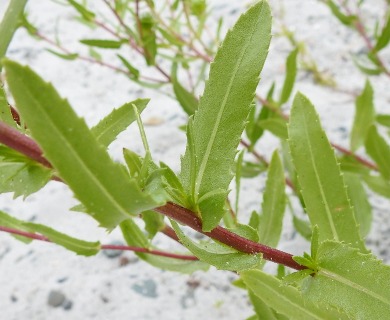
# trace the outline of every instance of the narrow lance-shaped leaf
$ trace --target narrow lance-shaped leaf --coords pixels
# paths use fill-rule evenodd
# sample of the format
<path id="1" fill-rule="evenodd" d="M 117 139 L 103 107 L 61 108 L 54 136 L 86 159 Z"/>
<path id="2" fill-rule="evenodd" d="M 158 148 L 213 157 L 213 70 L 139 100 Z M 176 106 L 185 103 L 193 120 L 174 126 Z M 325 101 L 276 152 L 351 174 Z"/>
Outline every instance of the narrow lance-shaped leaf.
<path id="1" fill-rule="evenodd" d="M 362 237 L 365 237 L 371 229 L 372 217 L 371 206 L 368 200 L 368 197 L 364 188 L 362 184 L 362 179 L 358 175 L 350 173 L 344 173 L 344 179 L 347 186 L 347 192 L 354 210 L 356 219 L 359 225 L 360 229 L 360 233 Z"/>
<path id="2" fill-rule="evenodd" d="M 365 143 L 365 147 L 367 152 L 371 158 L 375 161 L 379 168 L 380 173 L 385 179 L 390 180 L 390 146 L 386 142 L 384 138 L 379 134 L 375 126 L 373 125 L 369 129 Z"/>
<path id="3" fill-rule="evenodd" d="M 138 79 L 140 74 L 139 70 L 136 68 L 127 60 L 122 56 L 118 54 L 117 55 L 119 59 L 120 59 L 123 64 L 127 69 L 130 74 L 130 76 L 136 78 L 134 79 Z"/>
<path id="4" fill-rule="evenodd" d="M 356 107 L 355 116 L 352 129 L 351 136 L 351 147 L 352 151 L 357 150 L 360 146 L 364 144 L 368 131 L 368 130 L 375 120 L 375 113 L 373 101 L 373 90 L 371 84 L 367 79 L 363 92 L 356 99 Z"/>
<path id="5" fill-rule="evenodd" d="M 51 85 L 45 82 L 28 67 L 24 67 L 7 59 L 4 64 L 8 83 L 19 110 L 26 121 L 33 136 L 44 151 L 44 154 L 58 172 L 60 176 L 69 186 L 78 198 L 93 216 L 104 227 L 111 229 L 131 215 L 162 205 L 161 201 L 156 201 L 153 196 L 142 192 L 134 180 L 131 180 L 120 165 L 115 163 L 104 149 L 96 140 L 83 120 L 78 117 L 72 109 L 67 101 L 62 99 Z"/>
<path id="6" fill-rule="evenodd" d="M 123 41 L 112 40 L 96 39 L 84 39 L 79 42 L 81 43 L 89 46 L 96 47 L 104 49 L 118 49 L 122 46 L 123 42 Z"/>
<path id="7" fill-rule="evenodd" d="M 285 79 L 281 93 L 279 103 L 279 105 L 281 105 L 288 101 L 292 91 L 296 77 L 297 71 L 297 60 L 298 48 L 296 48 L 289 54 L 286 60 L 286 74 Z"/>
<path id="8" fill-rule="evenodd" d="M 30 232 L 31 230 L 22 223 L 24 222 L 18 219 L 17 219 L 2 211 L 0 211 L 0 226 L 6 227 L 22 231 Z M 33 239 L 17 235 L 14 235 L 15 238 L 25 243 L 30 243 Z"/>
<path id="9" fill-rule="evenodd" d="M 374 49 L 377 52 L 381 50 L 387 46 L 390 41 L 390 15 L 388 15 L 387 20 L 377 41 Z"/>
<path id="10" fill-rule="evenodd" d="M 157 53 L 157 47 L 155 29 L 155 23 L 154 19 L 151 15 L 147 14 L 139 19 L 138 31 L 140 36 L 142 46 L 144 50 L 144 55 L 147 65 L 155 65 L 155 60 Z"/>
<path id="11" fill-rule="evenodd" d="M 275 277 L 258 270 L 248 270 L 248 271 L 239 272 L 242 279 L 243 279 L 246 286 L 258 297 L 277 312 L 286 316 L 292 320 L 309 320 L 320 319 L 324 320 L 335 319 L 348 319 L 348 317 L 337 311 L 323 305 L 315 304 L 305 300 L 299 291 L 295 287 L 284 285 L 283 282 Z"/>
<path id="12" fill-rule="evenodd" d="M 73 6 L 80 14 L 86 21 L 93 21 L 94 17 L 95 19 L 95 14 L 82 5 L 77 2 L 73 0 L 67 0 L 71 6 Z"/>
<path id="13" fill-rule="evenodd" d="M 390 129 L 390 114 L 378 114 L 376 117 L 376 122 L 381 125 L 384 126 L 389 127 Z"/>
<path id="14" fill-rule="evenodd" d="M 347 195 L 346 188 L 335 155 L 325 134 L 320 124 L 319 119 L 314 107 L 306 97 L 298 93 L 294 100 L 290 118 L 289 133 L 289 143 L 292 157 L 297 173 L 307 211 L 312 225 L 318 225 L 320 232 L 320 242 L 328 239 L 333 240 L 344 241 L 365 252 L 366 250 L 360 236 L 353 210 L 350 205 Z"/>
<path id="15" fill-rule="evenodd" d="M 20 0 L 18 1 L 10 1 L 7 9 L 0 23 L 0 72 L 2 67 L 1 64 L 1 60 L 6 56 L 6 52 L 15 32 L 19 26 L 20 20 L 23 15 L 24 8 L 28 0 Z"/>
<path id="16" fill-rule="evenodd" d="M 276 314 L 276 312 L 271 308 L 261 299 L 255 295 L 252 291 L 248 290 L 248 294 L 251 302 L 256 313 L 257 317 L 253 319 L 258 320 L 265 319 L 270 320 L 287 319 L 280 315 L 281 314 Z"/>
<path id="17" fill-rule="evenodd" d="M 192 140 L 188 139 L 186 153 L 182 159 L 181 178 L 184 188 L 192 198 L 195 206 L 200 210 L 204 230 L 209 231 L 217 225 L 224 213 L 224 199 L 227 194 L 232 175 L 236 151 L 250 108 L 259 79 L 259 75 L 267 55 L 270 39 L 271 19 L 269 6 L 266 1 L 261 1 L 249 9 L 245 14 L 240 17 L 233 30 L 229 31 L 211 66 L 209 79 L 206 84 L 204 93 L 199 102 L 198 110 L 195 114 L 192 127 L 188 125 L 187 136 L 192 128 Z M 211 208 L 208 204 L 202 211 L 201 198 L 210 195 L 208 199 L 216 205 Z"/>
<path id="18" fill-rule="evenodd" d="M 91 130 L 97 141 L 103 145 L 103 146 L 107 147 L 115 140 L 119 133 L 125 130 L 130 124 L 136 120 L 132 104 L 136 105 L 138 112 L 141 113 L 146 107 L 150 99 L 137 99 L 137 100 L 127 103 L 117 109 L 115 109 L 108 115 L 104 118 L 95 126 Z"/>
<path id="19" fill-rule="evenodd" d="M 15 198 L 22 196 L 25 198 L 31 194 L 36 192 L 45 186 L 49 182 L 52 175 L 52 170 L 46 167 L 5 146 L 0 146 L 0 193 L 13 192 Z"/>
<path id="20" fill-rule="evenodd" d="M 260 254 L 256 254 L 252 255 L 239 252 L 229 247 L 216 243 L 195 243 L 182 232 L 179 226 L 175 221 L 170 221 L 180 241 L 184 246 L 201 260 L 216 267 L 218 269 L 236 271 L 249 269 L 257 267 L 261 260 Z"/>
<path id="21" fill-rule="evenodd" d="M 349 27 L 351 27 L 353 23 L 357 18 L 355 15 L 347 15 L 340 11 L 340 9 L 337 4 L 335 4 L 333 0 L 326 0 L 326 3 L 329 7 L 334 16 L 343 24 Z"/>
<path id="22" fill-rule="evenodd" d="M 286 203 L 285 184 L 285 180 L 283 166 L 281 160 L 277 151 L 275 151 L 271 160 L 265 189 L 263 197 L 262 210 L 261 218 L 258 230 L 259 232 L 259 242 L 267 245 L 271 247 L 276 247 L 279 241 L 282 229 L 282 225 Z"/>
<path id="23" fill-rule="evenodd" d="M 100 250 L 100 242 L 91 242 L 74 238 L 65 234 L 59 232 L 51 228 L 41 224 L 31 223 L 25 222 L 24 225 L 33 231 L 41 234 L 45 236 L 52 242 L 64 247 L 65 248 L 78 254 L 79 255 L 89 256 L 97 254 Z"/>
<path id="24" fill-rule="evenodd" d="M 186 90 L 179 82 L 176 78 L 173 81 L 173 87 L 175 95 L 178 101 L 182 107 L 185 112 L 190 116 L 194 114 L 198 106 L 198 101 L 196 97 L 191 93 Z"/>
<path id="25" fill-rule="evenodd" d="M 390 182 L 382 177 L 383 176 L 363 175 L 365 176 L 362 176 L 364 181 L 370 189 L 384 197 L 389 198 L 390 198 Z"/>
<path id="26" fill-rule="evenodd" d="M 77 59 L 79 55 L 77 53 L 73 53 L 65 54 L 49 49 L 47 49 L 45 50 L 60 58 L 66 60 L 73 60 Z"/>
<path id="27" fill-rule="evenodd" d="M 258 122 L 258 125 L 265 130 L 269 131 L 277 137 L 286 140 L 288 137 L 287 124 L 285 120 L 279 117 L 272 117 Z"/>
<path id="28" fill-rule="evenodd" d="M 31 232 L 36 232 L 47 237 L 50 241 L 62 246 L 80 255 L 90 256 L 98 253 L 100 249 L 100 242 L 90 242 L 74 238 L 67 235 L 59 232 L 47 226 L 35 223 L 27 222 L 17 219 L 9 215 L 4 212 L 0 211 L 0 225 L 15 229 L 22 231 Z M 14 236 L 23 242 L 28 243 L 32 241 L 32 239 L 26 237 L 20 236 Z"/>
<path id="29" fill-rule="evenodd" d="M 235 212 L 236 216 L 238 215 L 239 207 L 239 201 L 241 188 L 242 168 L 243 161 L 245 152 L 245 150 L 241 150 L 238 155 L 237 160 L 235 176 L 236 193 L 235 202 Z"/>
<path id="30" fill-rule="evenodd" d="M 317 264 L 318 270 L 316 274 L 308 277 L 304 286 L 303 291 L 304 297 L 317 303 L 324 303 L 334 306 L 343 310 L 353 319 L 387 319 L 390 312 L 390 288 L 389 284 L 390 272 L 390 267 L 385 264 L 370 254 L 362 254 L 356 249 L 343 244 L 332 241 L 326 241 L 320 245 L 318 252 Z"/>

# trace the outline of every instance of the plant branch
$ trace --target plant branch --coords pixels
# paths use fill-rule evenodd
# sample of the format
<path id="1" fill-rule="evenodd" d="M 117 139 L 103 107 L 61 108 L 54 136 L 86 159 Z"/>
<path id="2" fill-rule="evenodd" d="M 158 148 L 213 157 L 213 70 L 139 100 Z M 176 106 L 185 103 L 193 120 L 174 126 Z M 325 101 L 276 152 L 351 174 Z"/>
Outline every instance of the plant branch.
<path id="1" fill-rule="evenodd" d="M 215 240 L 223 243 L 241 252 L 252 254 L 262 253 L 264 259 L 287 266 L 300 271 L 307 268 L 299 264 L 292 259 L 293 255 L 244 238 L 220 226 L 218 226 L 210 232 L 202 232 L 202 224 L 199 218 L 196 216 L 189 210 L 172 203 L 167 203 L 166 205 L 154 209 L 154 211 L 158 212 L 172 219 L 190 227 L 195 230 Z"/>
<path id="2" fill-rule="evenodd" d="M 199 260 L 197 257 L 189 255 L 184 255 L 171 253 L 158 250 L 144 248 L 140 247 L 119 245 L 100 245 L 100 250 L 111 250 L 130 251 L 155 255 L 171 258 L 183 260 L 195 261 Z M 0 231 L 6 232 L 12 234 L 36 240 L 48 242 L 53 243 L 50 239 L 42 235 L 15 229 L 3 226 L 0 226 Z"/>
<path id="3" fill-rule="evenodd" d="M 199 232 L 213 239 L 221 242 L 239 251 L 250 254 L 262 253 L 264 259 L 290 267 L 297 270 L 300 270 L 305 268 L 294 261 L 291 254 L 251 241 L 236 234 L 224 228 L 219 226 L 210 232 L 202 232 L 202 224 L 200 220 L 194 213 L 189 210 L 172 203 L 168 203 L 164 206 L 153 209 L 155 211 L 186 225 Z M 0 130 L 0 142 L 5 144 L 29 157 L 34 156 L 34 160 L 40 159 L 39 162 L 48 167 L 52 167 L 48 160 L 43 157 L 41 150 L 35 141 L 1 122 L 0 123 L 0 129 L 4 127 L 4 130 Z M 23 148 L 18 145 L 19 141 L 24 145 L 31 146 L 28 148 Z"/>

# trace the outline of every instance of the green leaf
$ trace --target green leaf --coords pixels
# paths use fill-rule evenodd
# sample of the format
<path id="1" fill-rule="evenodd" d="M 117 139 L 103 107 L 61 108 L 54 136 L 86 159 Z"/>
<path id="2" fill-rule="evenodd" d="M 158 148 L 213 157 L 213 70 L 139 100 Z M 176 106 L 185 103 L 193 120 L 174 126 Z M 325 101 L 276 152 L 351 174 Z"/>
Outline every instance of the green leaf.
<path id="1" fill-rule="evenodd" d="M 155 29 L 155 25 L 156 23 L 153 18 L 149 13 L 140 18 L 139 23 L 137 25 L 142 47 L 144 50 L 144 56 L 148 66 L 155 65 L 155 60 L 157 53 L 157 47 Z"/>
<path id="2" fill-rule="evenodd" d="M 303 292 L 306 298 L 316 303 L 325 303 L 336 307 L 343 310 L 353 319 L 386 319 L 390 313 L 390 287 L 388 283 L 390 276 L 390 267 L 385 265 L 370 254 L 362 254 L 356 249 L 343 244 L 332 241 L 326 241 L 320 245 L 317 262 L 318 266 L 318 271 L 313 277 L 308 277 Z"/>
<path id="3" fill-rule="evenodd" d="M 358 18 L 354 15 L 346 15 L 340 11 L 339 7 L 331 0 L 326 0 L 326 4 L 328 5 L 332 12 L 335 17 L 343 24 L 349 27 L 353 26 L 353 24 L 356 20 Z"/>
<path id="4" fill-rule="evenodd" d="M 84 6 L 73 0 L 67 0 L 69 3 L 71 5 L 76 9 L 85 20 L 90 22 L 94 20 L 95 16 L 95 14 L 86 8 Z"/>
<path id="5" fill-rule="evenodd" d="M 311 236 L 312 236 L 312 232 L 310 223 L 306 221 L 295 216 L 293 216 L 293 223 L 294 227 L 301 236 L 308 240 L 310 240 Z"/>
<path id="6" fill-rule="evenodd" d="M 319 229 L 317 225 L 316 224 L 313 228 L 311 240 L 311 257 L 315 260 L 317 259 L 319 244 Z"/>
<path id="7" fill-rule="evenodd" d="M 379 194 L 387 198 L 390 198 L 390 182 L 386 180 L 381 176 L 364 175 L 366 176 L 362 176 L 364 181 L 370 189 Z"/>
<path id="8" fill-rule="evenodd" d="M 354 156 L 345 155 L 338 159 L 340 166 L 343 172 L 347 172 L 364 175 L 368 175 L 370 173 L 370 169 L 357 160 Z"/>
<path id="9" fill-rule="evenodd" d="M 233 228 L 229 228 L 229 232 L 230 231 L 242 237 L 250 240 L 254 242 L 260 242 L 259 240 L 259 236 L 258 231 L 254 227 L 247 225 L 237 223 L 235 227 Z"/>
<path id="10" fill-rule="evenodd" d="M 255 295 L 252 291 L 248 290 L 248 293 L 249 297 L 257 316 L 256 316 L 255 320 L 267 319 L 268 320 L 276 320 L 278 319 L 275 315 L 274 311 L 261 299 Z"/>
<path id="11" fill-rule="evenodd" d="M 167 40 L 170 45 L 174 46 L 181 47 L 185 44 L 181 38 L 179 38 L 170 32 L 169 29 L 166 30 L 160 27 L 157 28 L 160 34 Z"/>
<path id="12" fill-rule="evenodd" d="M 235 208 L 235 214 L 238 215 L 239 207 L 239 200 L 241 188 L 242 168 L 243 161 L 245 152 L 244 148 L 243 150 L 240 151 L 237 158 L 235 174 L 236 189 Z"/>
<path id="13" fill-rule="evenodd" d="M 264 107 L 263 106 L 261 110 L 257 117 L 256 116 L 256 110 L 255 105 L 254 105 L 251 110 L 248 117 L 248 122 L 245 128 L 245 132 L 247 136 L 251 143 L 250 151 L 251 150 L 252 150 L 257 142 L 263 134 L 265 130 L 258 124 L 263 120 L 265 120 L 270 116 L 271 112 L 268 108 Z"/>
<path id="14" fill-rule="evenodd" d="M 118 54 L 117 55 L 118 57 L 131 75 L 134 76 L 135 79 L 138 79 L 140 74 L 139 70 L 136 68 L 127 60 L 122 56 Z"/>
<path id="15" fill-rule="evenodd" d="M 298 179 L 302 190 L 302 194 L 311 223 L 318 226 L 320 230 L 320 242 L 329 239 L 333 239 L 349 243 L 363 251 L 366 251 L 364 244 L 361 239 L 354 215 L 348 199 L 344 182 L 341 175 L 340 169 L 332 149 L 324 131 L 321 127 L 318 116 L 313 106 L 306 97 L 298 93 L 294 100 L 290 118 L 289 133 L 289 143 L 293 161 L 298 174 Z"/>
<path id="16" fill-rule="evenodd" d="M 384 26 L 380 35 L 377 40 L 374 50 L 377 52 L 381 50 L 387 46 L 390 40 L 390 15 L 388 15 L 387 20 Z"/>
<path id="17" fill-rule="evenodd" d="M 65 60 L 73 60 L 77 59 L 79 55 L 76 53 L 70 54 L 66 54 L 60 53 L 50 49 L 47 49 L 45 50 Z"/>
<path id="18" fill-rule="evenodd" d="M 6 11 L 2 17 L 0 24 L 0 72 L 2 67 L 1 64 L 1 60 L 6 56 L 6 52 L 15 32 L 19 26 L 20 21 L 23 16 L 23 13 L 27 0 L 20 0 L 18 1 L 10 1 Z"/>
<path id="19" fill-rule="evenodd" d="M 286 140 L 288 137 L 287 124 L 285 120 L 280 118 L 274 117 L 273 118 L 269 118 L 258 122 L 258 125 L 262 128 L 269 131 L 276 136 L 281 139 Z"/>
<path id="20" fill-rule="evenodd" d="M 253 255 L 241 253 L 227 246 L 216 243 L 196 243 L 189 239 L 181 230 L 179 226 L 175 221 L 171 221 L 172 226 L 181 242 L 184 246 L 202 261 L 212 265 L 221 270 L 229 270 L 233 271 L 244 270 L 254 268 L 260 263 L 261 259 L 259 254 Z"/>
<path id="21" fill-rule="evenodd" d="M 74 238 L 67 235 L 59 232 L 51 228 L 41 224 L 31 223 L 26 222 L 24 225 L 33 231 L 41 234 L 45 236 L 52 242 L 64 247 L 68 250 L 72 251 L 79 255 L 89 256 L 96 255 L 100 250 L 100 242 L 90 242 Z"/>
<path id="22" fill-rule="evenodd" d="M 25 226 L 23 221 L 19 220 L 2 211 L 0 211 L 0 226 L 6 227 L 22 231 L 31 232 L 29 228 Z M 15 238 L 25 243 L 30 243 L 33 239 L 17 235 L 13 235 Z"/>
<path id="23" fill-rule="evenodd" d="M 97 221 L 104 227 L 111 229 L 128 217 L 163 204 L 141 190 L 134 180 L 130 180 L 128 176 L 120 165 L 114 163 L 102 146 L 98 143 L 84 121 L 77 116 L 67 101 L 62 99 L 51 85 L 45 82 L 28 67 L 24 67 L 7 59 L 4 64 L 6 71 L 8 84 L 20 111 L 29 125 L 33 138 L 37 141 L 43 150 L 44 154 L 58 172 L 60 176 L 73 191 L 78 199 L 82 202 Z"/>
<path id="24" fill-rule="evenodd" d="M 368 234 L 371 228 L 372 218 L 371 206 L 368 200 L 368 197 L 364 188 L 362 184 L 361 177 L 357 175 L 349 173 L 344 173 L 344 180 L 347 186 L 347 192 L 355 213 L 355 216 L 360 228 L 360 233 L 363 238 Z"/>
<path id="25" fill-rule="evenodd" d="M 258 230 L 259 234 L 259 242 L 272 247 L 276 247 L 279 241 L 282 229 L 282 225 L 286 203 L 285 184 L 284 169 L 278 153 L 279 152 L 275 151 L 271 160 L 263 198 L 261 219 Z"/>
<path id="26" fill-rule="evenodd" d="M 173 88 L 176 98 L 182 107 L 185 112 L 190 116 L 194 114 L 197 109 L 198 105 L 198 101 L 196 97 L 191 93 L 188 91 L 179 83 L 177 79 L 174 79 L 173 84 Z"/>
<path id="27" fill-rule="evenodd" d="M 13 192 L 15 198 L 22 196 L 25 198 L 31 194 L 37 192 L 48 183 L 52 175 L 52 170 L 43 166 L 40 164 L 5 146 L 0 146 L 0 193 Z"/>
<path id="28" fill-rule="evenodd" d="M 257 162 L 259 163 L 254 163 L 246 161 L 243 161 L 241 170 L 241 174 L 243 178 L 252 178 L 257 176 L 267 170 L 267 168 L 265 164 L 263 163 Z"/>
<path id="29" fill-rule="evenodd" d="M 93 47 L 96 47 L 104 49 L 119 49 L 122 45 L 125 42 L 121 41 L 113 40 L 93 39 L 83 39 L 79 41 L 81 42 L 80 43 Z"/>
<path id="30" fill-rule="evenodd" d="M 17 128 L 17 125 L 13 118 L 11 111 L 10 104 L 9 106 L 5 91 L 0 82 L 0 121 L 1 121 L 7 124 L 12 127 Z"/>
<path id="31" fill-rule="evenodd" d="M 281 93 L 279 101 L 279 105 L 281 105 L 288 101 L 288 100 L 290 96 L 295 82 L 297 71 L 297 55 L 299 51 L 297 47 L 289 54 L 286 60 L 286 74 L 285 79 Z"/>
<path id="32" fill-rule="evenodd" d="M 181 173 L 180 177 L 186 191 L 194 200 L 194 205 L 198 204 L 201 197 L 215 190 L 227 192 L 232 176 L 236 151 L 250 108 L 259 79 L 259 75 L 264 63 L 267 54 L 270 41 L 271 18 L 269 6 L 266 1 L 261 1 L 249 9 L 238 21 L 233 29 L 228 33 L 211 66 L 210 75 L 193 121 L 193 128 L 189 125 L 187 129 L 188 142 L 185 155 L 182 159 Z M 200 211 L 204 231 L 210 231 L 217 225 L 224 214 L 224 202 L 219 201 L 219 207 L 212 211 Z"/>
<path id="33" fill-rule="evenodd" d="M 165 189 L 168 194 L 169 194 L 173 201 L 174 202 L 184 207 L 188 206 L 186 194 L 185 193 L 182 185 L 179 179 L 169 166 L 168 166 L 164 163 L 160 162 L 160 166 L 163 170 L 164 168 L 163 175 L 163 182 L 166 186 Z"/>
<path id="34" fill-rule="evenodd" d="M 375 117 L 375 111 L 373 101 L 373 90 L 371 84 L 367 79 L 363 92 L 356 99 L 356 107 L 355 116 L 351 133 L 351 141 L 350 143 L 352 151 L 356 151 L 359 147 L 363 145 L 370 127 L 374 123 Z"/>
<path id="35" fill-rule="evenodd" d="M 369 129 L 365 143 L 365 147 L 368 154 L 376 163 L 379 169 L 379 171 L 384 178 L 388 180 L 390 179 L 390 146 L 386 142 L 384 138 L 380 136 L 375 126 L 373 124 Z"/>
<path id="36" fill-rule="evenodd" d="M 138 112 L 141 113 L 146 107 L 150 99 L 138 99 L 131 102 L 125 104 L 118 109 L 114 109 L 111 113 L 104 118 L 95 126 L 91 130 L 92 134 L 95 136 L 96 140 L 104 146 L 107 147 L 115 140 L 119 133 L 125 130 L 130 124 L 136 120 L 136 116 L 133 109 L 132 104 L 136 105 Z"/>
<path id="37" fill-rule="evenodd" d="M 386 114 L 378 114 L 376 117 L 376 122 L 381 125 L 384 126 L 385 126 L 390 128 L 390 115 Z"/>
<path id="38" fill-rule="evenodd" d="M 357 56 L 352 56 L 352 59 L 354 63 L 358 68 L 361 71 L 365 74 L 370 75 L 378 75 L 382 73 L 384 71 L 380 68 L 379 68 L 369 61 L 368 59 L 356 57 Z"/>
<path id="39" fill-rule="evenodd" d="M 142 219 L 144 220 L 145 224 L 145 229 L 148 233 L 149 239 L 153 239 L 156 234 L 165 227 L 164 220 L 164 216 L 153 211 L 149 210 L 148 211 L 144 211 L 142 214 Z"/>
<path id="40" fill-rule="evenodd" d="M 128 149 L 124 148 L 123 151 L 124 158 L 130 173 L 131 178 L 137 178 L 139 175 L 141 171 L 142 167 L 142 159 L 139 155 L 132 151 Z"/>
<path id="41" fill-rule="evenodd" d="M 288 317 L 291 320 L 306 320 L 321 319 L 325 320 L 334 319 L 349 319 L 337 311 L 305 301 L 299 291 L 295 287 L 284 285 L 282 281 L 259 270 L 249 270 L 247 271 L 240 272 L 240 275 L 247 287 L 269 307 L 273 309 L 277 312 Z"/>
<path id="42" fill-rule="evenodd" d="M 139 258 L 152 265 L 158 268 L 171 271 L 184 273 L 186 274 L 190 274 L 198 270 L 208 271 L 209 265 L 203 262 L 199 261 L 192 261 L 176 259 L 143 253 L 135 253 Z M 147 238 L 140 228 L 136 224 L 133 220 L 128 219 L 128 220 L 123 221 L 120 225 L 121 230 L 128 246 L 135 246 L 147 248 L 150 248 L 149 242 Z"/>

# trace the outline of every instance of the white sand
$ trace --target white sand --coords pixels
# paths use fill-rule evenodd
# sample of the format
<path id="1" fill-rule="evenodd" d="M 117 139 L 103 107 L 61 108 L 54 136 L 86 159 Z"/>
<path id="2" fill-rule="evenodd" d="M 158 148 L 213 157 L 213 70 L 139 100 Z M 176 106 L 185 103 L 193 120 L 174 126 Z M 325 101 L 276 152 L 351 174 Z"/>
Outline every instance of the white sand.
<path id="1" fill-rule="evenodd" d="M 156 319 L 244 319 L 253 313 L 245 292 L 230 285 L 230 280 L 235 278 L 234 274 L 213 269 L 207 273 L 197 272 L 191 276 L 162 271 L 134 259 L 134 254 L 125 252 L 122 256 L 132 260 L 129 265 L 120 268 L 118 259 L 109 259 L 101 253 L 91 258 L 80 257 L 55 245 L 37 242 L 25 245 L 6 234 L 0 233 L 0 318 L 8 320 L 33 319 Z M 105 68 L 84 63 L 63 61 L 46 52 L 44 44 L 37 42 L 19 29 L 8 52 L 9 57 L 30 66 L 47 80 L 53 82 L 63 97 L 67 97 L 79 115 L 85 117 L 88 124 L 93 125 L 113 108 L 139 97 L 152 98 L 150 105 L 142 116 L 146 123 L 158 120 L 159 124 L 145 126 L 154 159 L 166 162 L 176 171 L 179 167 L 179 155 L 184 152 L 185 136 L 177 127 L 186 123 L 186 116 L 174 100 L 150 90 L 139 88 L 125 78 Z M 361 91 L 365 78 L 351 63 L 349 53 L 364 50 L 364 44 L 358 36 L 338 23 L 325 6 L 314 0 L 272 1 L 275 19 L 280 21 L 280 7 L 284 6 L 286 10 L 285 22 L 308 47 L 321 69 L 332 75 L 341 89 Z M 10 194 L 0 195 L 0 209 L 26 220 L 32 219 L 72 235 L 105 243 L 122 239 L 117 229 L 108 236 L 89 216 L 68 211 L 76 202 L 65 185 L 51 181 L 42 191 L 27 198 L 24 202 L 20 199 L 13 200 Z M 308 96 L 316 106 L 331 141 L 348 146 L 347 136 L 352 124 L 354 105 L 351 96 L 316 85 L 310 75 L 300 71 L 295 88 Z M 28 7 L 30 20 L 47 36 L 54 38 L 56 21 L 64 47 L 86 50 L 76 40 L 85 37 L 92 37 L 90 30 L 72 21 L 75 11 L 46 0 L 30 0 Z M 389 233 L 390 227 L 388 201 L 376 196 L 371 196 L 374 207 L 374 225 L 369 237 L 370 246 L 381 258 L 388 259 Z M 277 90 L 281 88 L 284 72 L 284 59 L 291 48 L 285 39 L 274 36 L 258 92 L 265 93 L 273 81 L 277 81 Z M 244 182 L 242 195 L 241 215 L 246 215 L 259 206 L 265 175 Z M 109 148 L 114 159 L 121 159 L 121 148 L 125 147 L 143 153 L 137 127 L 132 126 Z M 291 215 L 286 214 L 286 226 L 279 248 L 298 255 L 308 248 L 308 244 L 291 229 Z M 233 1 L 211 0 L 210 5 L 216 7 L 215 14 L 225 16 L 227 25 L 232 25 L 237 16 L 250 1 Z M 386 113 L 390 99 L 388 77 L 371 78 L 374 85 L 376 108 Z M 50 290 L 60 290 L 72 304 L 71 310 L 49 307 L 47 301 Z M 267 134 L 256 148 L 268 157 L 277 145 L 277 140 Z M 157 245 L 168 250 L 174 247 L 173 242 L 161 235 L 157 237 Z M 368 19 L 381 10 L 382 3 L 376 7 L 368 5 L 363 15 Z M 8 0 L 0 0 L 0 16 L 8 4 Z M 382 54 L 385 61 L 390 62 L 389 49 Z M 238 9 L 235 15 L 228 14 L 234 9 Z M 100 1 L 95 1 L 95 6 L 100 7 Z M 190 286 L 195 283 L 195 289 Z"/>

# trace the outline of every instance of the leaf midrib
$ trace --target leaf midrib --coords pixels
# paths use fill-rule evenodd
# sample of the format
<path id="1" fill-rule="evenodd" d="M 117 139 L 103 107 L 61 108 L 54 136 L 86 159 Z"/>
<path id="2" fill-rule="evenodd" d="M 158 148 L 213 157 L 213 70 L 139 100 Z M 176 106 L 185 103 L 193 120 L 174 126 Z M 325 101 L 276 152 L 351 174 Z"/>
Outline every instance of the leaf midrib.
<path id="1" fill-rule="evenodd" d="M 340 275 L 322 267 L 321 266 L 321 270 L 317 273 L 320 275 L 322 274 L 323 276 L 331 279 L 357 290 L 370 296 L 374 298 L 375 299 L 379 300 L 389 306 L 390 306 L 390 300 L 387 300 L 382 296 L 368 289 L 363 286 L 344 277 Z"/>
<path id="2" fill-rule="evenodd" d="M 272 287 L 265 282 L 261 282 L 261 285 L 264 286 L 274 293 L 274 297 L 278 297 L 282 300 L 287 302 L 287 303 L 292 305 L 294 306 L 298 309 L 304 314 L 304 313 L 310 316 L 314 319 L 324 320 L 324 318 L 320 317 L 317 316 L 319 315 L 314 314 L 306 308 L 300 306 L 300 305 L 293 301 L 285 295 L 283 294 L 281 294 Z"/>
<path id="3" fill-rule="evenodd" d="M 314 156 L 311 143 L 309 136 L 307 125 L 307 119 L 305 113 L 306 112 L 302 112 L 304 120 L 303 123 L 304 130 L 307 142 L 308 142 L 308 147 L 310 154 L 310 161 L 314 170 L 316 180 L 320 191 L 321 197 L 324 201 L 324 204 L 327 218 L 329 223 L 335 240 L 339 240 L 339 237 L 335 226 L 332 218 L 332 214 L 329 207 L 325 193 L 322 187 L 321 180 L 319 176 L 317 168 L 314 160 Z"/>

